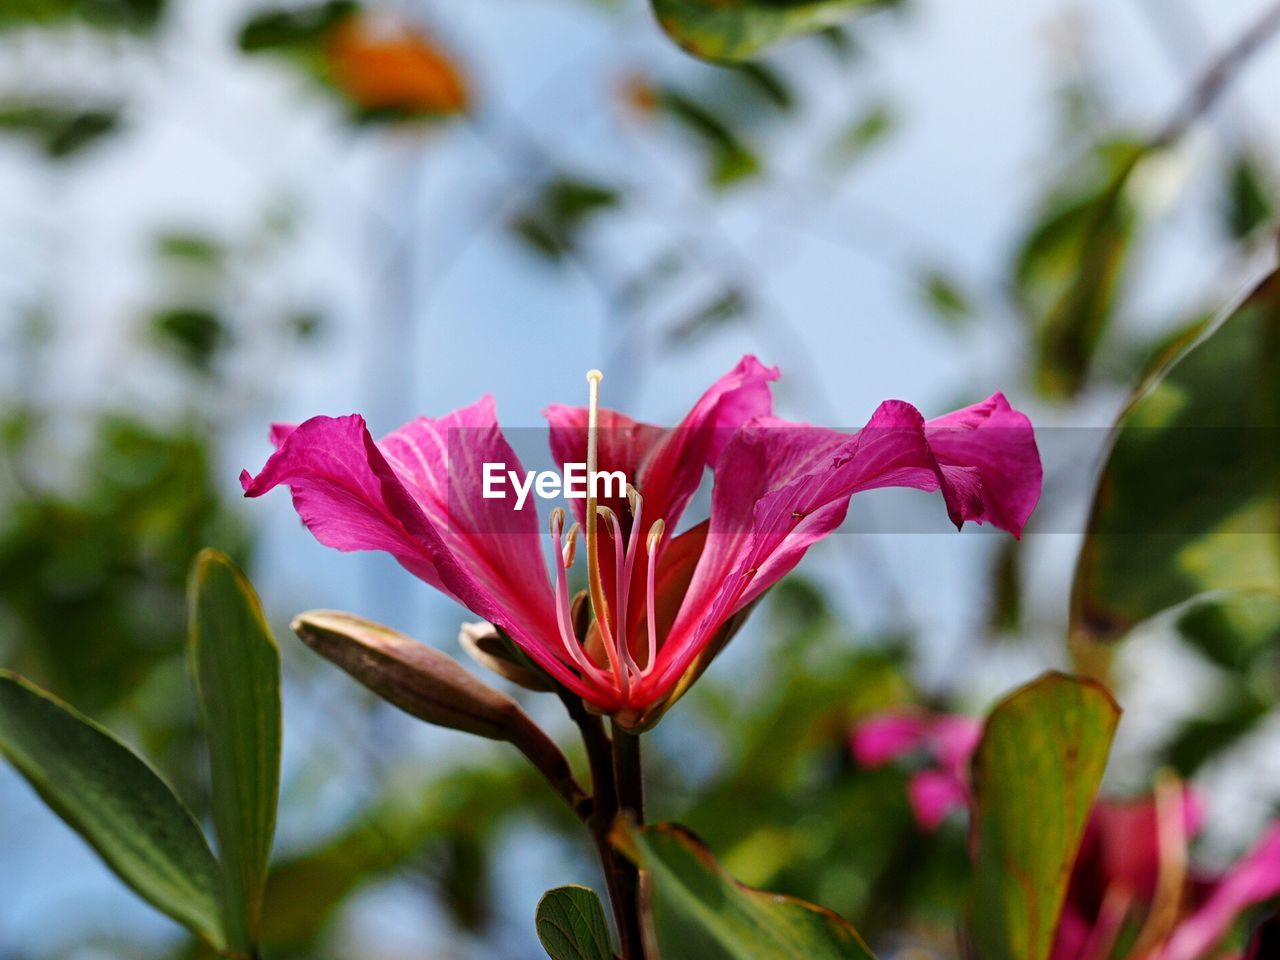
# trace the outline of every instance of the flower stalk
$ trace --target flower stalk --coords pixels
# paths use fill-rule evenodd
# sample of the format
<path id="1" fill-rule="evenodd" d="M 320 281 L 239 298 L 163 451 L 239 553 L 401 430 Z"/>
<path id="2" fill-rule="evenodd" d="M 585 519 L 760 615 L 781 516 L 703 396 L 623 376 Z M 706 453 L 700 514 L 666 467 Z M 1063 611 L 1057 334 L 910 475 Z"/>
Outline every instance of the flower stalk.
<path id="1" fill-rule="evenodd" d="M 581 700 L 568 691 L 561 691 L 561 698 L 582 735 L 592 779 L 590 811 L 584 821 L 592 836 L 605 880 L 619 941 L 621 960 L 647 960 L 644 943 L 640 898 L 639 872 L 633 863 L 615 849 L 611 839 L 612 828 L 623 809 L 618 774 L 619 769 L 625 765 L 629 791 L 634 791 L 641 775 L 638 736 L 629 734 L 614 725 L 612 740 L 606 731 L 602 718 L 588 711 Z M 618 762 L 618 734 L 634 743 L 621 749 L 627 759 L 623 765 Z"/>

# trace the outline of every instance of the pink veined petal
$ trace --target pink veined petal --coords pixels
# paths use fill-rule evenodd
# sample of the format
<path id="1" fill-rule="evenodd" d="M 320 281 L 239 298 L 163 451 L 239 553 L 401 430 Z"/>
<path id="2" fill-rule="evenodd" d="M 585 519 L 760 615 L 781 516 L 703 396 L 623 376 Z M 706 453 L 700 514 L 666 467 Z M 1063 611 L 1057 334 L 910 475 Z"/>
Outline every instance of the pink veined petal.
<path id="1" fill-rule="evenodd" d="M 766 367 L 749 354 L 704 392 L 678 426 L 668 429 L 636 421 L 612 410 L 601 409 L 598 456 L 599 470 L 623 470 L 644 497 L 645 525 L 662 518 L 672 531 L 702 480 L 704 472 L 739 426 L 756 417 L 768 415 L 773 407 L 769 383 L 780 376 L 776 367 Z M 587 409 L 553 404 L 543 412 L 550 424 L 552 453 L 558 463 L 586 461 Z M 626 517 L 625 503 L 611 504 L 620 517 Z M 581 519 L 582 501 L 574 503 Z"/>
<path id="2" fill-rule="evenodd" d="M 908 798 L 915 817 L 921 828 L 927 831 L 934 831 L 954 811 L 966 807 L 968 803 L 968 793 L 965 783 L 950 773 L 937 770 L 925 770 L 912 776 L 908 784 Z"/>
<path id="3" fill-rule="evenodd" d="M 645 682 L 660 690 L 670 685 L 687 667 L 725 619 L 760 596 L 798 563 L 808 547 L 841 525 L 853 493 L 878 487 L 905 486 L 932 492 L 941 488 L 953 521 L 993 522 L 1019 534 L 1039 496 L 1041 470 L 1031 425 L 998 394 L 987 401 L 927 423 L 914 407 L 901 401 L 885 401 L 862 430 L 852 435 L 762 417 L 733 434 L 716 464 L 710 532 L 681 612 L 660 652 L 660 669 Z M 1019 477 L 995 478 L 991 472 L 1002 467 L 1022 472 Z M 941 451 L 932 449 L 936 437 Z"/>
<path id="4" fill-rule="evenodd" d="M 929 721 L 919 714 L 907 713 L 887 713 L 876 716 L 857 725 L 851 734 L 851 751 L 857 763 L 864 768 L 873 769 L 914 751 L 920 747 L 926 735 Z"/>
<path id="5" fill-rule="evenodd" d="M 402 519 L 395 516 L 387 505 L 382 486 L 387 478 L 379 475 L 370 457 L 377 454 L 362 417 L 354 415 L 339 418 L 315 417 L 286 434 L 279 449 L 255 477 L 243 470 L 240 478 L 247 497 L 257 497 L 281 484 L 289 485 L 298 516 L 322 544 L 342 551 L 371 550 L 389 552 L 412 573 L 441 590 L 447 590 L 438 573 L 435 556 L 406 529 Z M 273 427 L 273 440 L 279 435 Z"/>
<path id="6" fill-rule="evenodd" d="M 1280 893 L 1280 824 L 1274 824 L 1258 845 L 1226 874 L 1202 905 L 1188 918 L 1180 923 L 1158 958 L 1162 960 L 1199 960 L 1222 938 L 1245 909 Z"/>
<path id="7" fill-rule="evenodd" d="M 497 425 L 492 399 L 486 399 L 433 422 L 422 417 L 375 444 L 360 416 L 312 418 L 284 436 L 282 444 L 256 477 L 245 471 L 241 477 L 246 496 L 257 497 L 282 484 L 289 486 L 299 516 L 321 543 L 344 551 L 373 550 L 390 552 L 407 570 L 461 602 L 476 614 L 506 630 L 530 656 L 569 687 L 585 695 L 590 692 L 565 665 L 551 639 L 556 637 L 555 614 L 534 511 L 514 511 L 506 500 L 482 500 L 480 485 L 471 483 L 484 461 L 506 461 L 512 470 L 521 468 Z"/>

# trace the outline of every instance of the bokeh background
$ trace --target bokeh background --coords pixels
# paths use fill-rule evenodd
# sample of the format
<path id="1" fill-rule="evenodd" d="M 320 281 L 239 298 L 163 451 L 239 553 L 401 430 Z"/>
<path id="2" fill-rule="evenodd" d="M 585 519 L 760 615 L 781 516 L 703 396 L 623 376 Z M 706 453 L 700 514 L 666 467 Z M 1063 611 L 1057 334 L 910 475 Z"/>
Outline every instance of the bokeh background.
<path id="1" fill-rule="evenodd" d="M 1153 352 L 1236 297 L 1273 257 L 1280 45 L 1255 50 L 1204 115 L 1180 125 L 1179 109 L 1211 64 L 1270 6 L 1257 0 L 1000 0 L 980 5 L 913 0 L 774 51 L 747 69 L 708 66 L 678 51 L 639 0 L 497 0 L 272 6 L 229 0 L 0 0 L 0 663 L 23 671 L 141 747 L 200 811 L 204 770 L 183 650 L 186 569 L 199 547 L 216 544 L 246 565 L 277 622 L 286 656 L 286 760 L 271 926 L 272 957 L 523 958 L 538 955 L 531 916 L 542 889 L 597 878 L 586 844 L 512 752 L 428 729 L 378 703 L 293 641 L 285 624 L 303 608 L 348 608 L 451 651 L 463 613 L 383 558 L 329 553 L 301 529 L 285 495 L 244 503 L 236 476 L 266 459 L 268 422 L 363 411 L 376 432 L 495 393 L 504 425 L 536 428 L 545 403 L 584 401 L 586 368 L 605 370 L 604 402 L 657 422 L 674 422 L 710 381 L 748 351 L 782 367 L 777 406 L 790 418 L 856 428 L 889 396 L 938 414 L 1001 389 L 1039 426 L 1049 468 L 1045 506 L 1021 543 L 977 532 L 902 533 L 904 515 L 940 520 L 941 504 L 923 495 L 856 500 L 850 530 L 819 547 L 651 739 L 652 816 L 689 823 L 741 879 L 819 901 L 847 915 L 891 957 L 952 957 L 965 858 L 961 826 L 924 836 L 911 821 L 899 772 L 854 770 L 845 739 L 856 717 L 904 701 L 978 713 L 1010 686 L 1068 660 L 1066 605 L 1089 489 L 1107 431 Z M 1280 800 L 1273 656 L 1213 657 L 1168 618 L 1146 625 L 1120 652 L 1114 674 L 1127 712 L 1109 776 L 1113 790 L 1141 790 L 1162 767 L 1193 777 L 1212 803 L 1201 859 L 1221 864 L 1247 846 Z M 194 957 L 180 931 L 131 897 L 8 767 L 0 766 L 0 960 Z M 1045 305 L 1077 269 L 1069 210 L 1106 189 L 1125 144 L 1175 133 L 1127 185 L 1124 214 L 1091 244 L 1091 268 L 1115 281 L 1091 306 L 1092 334 L 1047 318 Z M 532 701 L 536 716 L 565 733 L 554 705 Z"/>

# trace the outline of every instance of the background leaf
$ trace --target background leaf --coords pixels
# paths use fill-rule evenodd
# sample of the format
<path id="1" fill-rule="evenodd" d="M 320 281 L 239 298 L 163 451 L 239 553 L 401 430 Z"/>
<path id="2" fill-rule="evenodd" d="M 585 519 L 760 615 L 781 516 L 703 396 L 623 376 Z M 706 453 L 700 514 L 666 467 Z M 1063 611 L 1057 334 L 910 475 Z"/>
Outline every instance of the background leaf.
<path id="1" fill-rule="evenodd" d="M 662 27 L 675 42 L 694 55 L 709 60 L 735 61 L 749 58 L 768 45 L 795 35 L 817 31 L 836 25 L 858 12 L 894 5 L 892 0 L 794 0 L 785 4 L 772 0 L 653 0 L 654 12 Z"/>
<path id="2" fill-rule="evenodd" d="M 619 822 L 614 832 L 614 842 L 630 859 L 649 872 L 652 884 L 652 903 L 659 950 L 664 960 L 719 960 L 793 960 L 799 956 L 810 960 L 867 960 L 874 956 L 851 925 L 835 913 L 795 898 L 754 890 L 735 881 L 696 836 L 678 825 L 664 824 L 638 828 Z"/>
<path id="3" fill-rule="evenodd" d="M 1126 273 L 1137 220 L 1128 189 L 1135 169 L 1149 151 L 1144 143 L 1115 139 L 1098 148 L 1082 183 L 1056 191 L 1018 251 L 1013 272 L 1014 293 L 1034 330 L 1037 347 L 1034 375 L 1038 388 L 1048 396 L 1061 399 L 1074 397 L 1086 385 L 1097 349 L 1110 324 Z"/>
<path id="4" fill-rule="evenodd" d="M 145 762 L 97 724 L 11 672 L 0 670 L 0 750 L 53 810 L 89 843 L 122 880 L 149 903 L 217 946 L 224 942 L 219 910 L 217 865 L 202 831 L 190 813 Z"/>
<path id="5" fill-rule="evenodd" d="M 1280 503 L 1280 451 L 1276 450 L 1280 418 L 1280 276 L 1272 275 L 1230 314 L 1180 353 L 1137 394 L 1117 425 L 1113 445 L 1101 475 L 1076 572 L 1070 626 L 1077 641 L 1109 641 L 1119 638 L 1137 623 L 1172 606 L 1215 591 L 1280 593 L 1280 543 L 1276 521 Z"/>
<path id="6" fill-rule="evenodd" d="M 1120 712 L 1110 695 L 1097 683 L 1050 673 L 1015 692 L 997 706 L 988 719 L 972 768 L 977 846 L 972 927 L 975 955 L 987 960 L 1043 960 L 1049 956 L 1071 869 L 1104 768 Z"/>
<path id="7" fill-rule="evenodd" d="M 225 555 L 208 549 L 197 558 L 191 582 L 191 656 L 208 738 L 214 825 L 218 836 L 230 939 L 250 953 L 256 944 L 264 890 L 275 829 L 279 785 L 282 730 L 279 653 L 253 589 Z"/>
<path id="8" fill-rule="evenodd" d="M 569 885 L 547 891 L 538 904 L 536 921 L 539 938 L 552 960 L 612 960 L 611 937 L 604 911 L 597 894 L 588 887 Z"/>

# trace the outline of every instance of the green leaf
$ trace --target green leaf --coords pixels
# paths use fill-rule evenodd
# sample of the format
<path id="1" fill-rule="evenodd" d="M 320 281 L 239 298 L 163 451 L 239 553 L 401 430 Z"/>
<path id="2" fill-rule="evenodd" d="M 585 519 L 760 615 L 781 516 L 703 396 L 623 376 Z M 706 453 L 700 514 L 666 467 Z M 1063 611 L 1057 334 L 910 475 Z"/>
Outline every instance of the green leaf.
<path id="1" fill-rule="evenodd" d="M 1069 877 L 1092 803 L 1102 776 L 1120 712 L 1112 697 L 1095 682 L 1050 673 L 1015 692 L 994 708 L 971 766 L 975 797 L 974 821 L 978 843 L 975 871 L 972 927 L 974 954 L 986 960 L 1044 960 L 1049 956 Z"/>
<path id="2" fill-rule="evenodd" d="M 195 370 L 206 373 L 210 371 L 220 351 L 231 343 L 231 335 L 223 319 L 216 312 L 200 306 L 179 306 L 162 310 L 151 317 L 151 328 L 160 344 L 174 351 L 181 359 Z"/>
<path id="3" fill-rule="evenodd" d="M 146 32 L 154 28 L 161 18 L 166 6 L 164 0 L 6 0 L 0 7 L 0 30 L 31 25 L 44 26 L 59 26 L 66 23 L 81 23 L 98 29 Z"/>
<path id="4" fill-rule="evenodd" d="M 932 314 L 949 327 L 959 328 L 974 317 L 975 312 L 971 299 L 957 280 L 941 270 L 931 269 L 918 278 L 921 301 Z"/>
<path id="5" fill-rule="evenodd" d="M 1170 607 L 1216 592 L 1280 596 L 1280 405 L 1280 275 L 1273 274 L 1236 308 L 1175 354 L 1139 391 L 1116 425 L 1111 449 L 1101 475 L 1076 572 L 1071 611 L 1072 637 L 1078 642 L 1110 642 L 1124 635 L 1136 624 Z"/>
<path id="6" fill-rule="evenodd" d="M 249 583 L 223 554 L 207 549 L 196 559 L 191 582 L 191 656 L 208 737 L 213 813 L 223 874 L 228 934 L 235 944 L 251 954 L 256 946 L 264 889 L 274 835 L 280 774 L 281 728 L 280 659 L 258 599 Z"/>
<path id="7" fill-rule="evenodd" d="M 734 61 L 747 59 L 773 43 L 797 35 L 816 32 L 839 24 L 854 14 L 896 5 L 896 0 L 750 0 L 653 0 L 654 13 L 665 32 L 678 44 L 693 55 L 707 60 Z"/>
<path id="8" fill-rule="evenodd" d="M 553 260 L 560 259 L 577 248 L 582 231 L 597 214 L 617 206 L 620 199 L 618 192 L 610 186 L 560 174 L 546 183 L 535 201 L 516 214 L 511 223 L 511 229 L 537 252 Z"/>
<path id="9" fill-rule="evenodd" d="M 1036 382 L 1043 393 L 1054 398 L 1072 398 L 1083 388 L 1090 374 L 1097 349 L 1110 324 L 1126 273 L 1137 218 L 1128 191 L 1132 174 L 1149 150 L 1144 143 L 1116 141 L 1105 144 L 1088 159 L 1085 183 L 1061 190 L 1047 203 L 1039 221 L 1021 245 L 1014 267 L 1013 285 L 1020 303 L 1034 328 L 1037 343 Z"/>
<path id="10" fill-rule="evenodd" d="M 329 0 L 315 5 L 299 7 L 282 7 L 261 12 L 255 15 L 243 25 L 239 37 L 239 46 L 243 51 L 250 52 L 288 48 L 308 47 L 323 42 L 336 25 L 359 9 L 357 4 L 348 0 Z"/>
<path id="11" fill-rule="evenodd" d="M 612 960 L 611 937 L 604 911 L 597 894 L 587 887 L 571 885 L 556 888 L 546 892 L 537 906 L 536 923 L 539 939 L 552 960 Z"/>
<path id="12" fill-rule="evenodd" d="M 735 882 L 698 838 L 679 825 L 665 824 L 639 828 L 620 820 L 611 836 L 616 846 L 642 869 L 648 871 L 652 885 L 652 905 L 659 950 L 664 960 L 809 960 L 874 960 L 874 956 L 850 923 L 829 910 L 795 898 L 756 890 Z"/>
<path id="13" fill-rule="evenodd" d="M 726 187 L 760 173 L 761 162 L 759 157 L 730 124 L 715 111 L 679 90 L 668 87 L 655 92 L 657 107 L 701 141 L 707 152 L 708 180 L 716 187 Z"/>
<path id="14" fill-rule="evenodd" d="M 1263 226 L 1271 222 L 1276 214 L 1275 192 L 1267 171 L 1260 159 L 1247 152 L 1241 152 L 1232 158 L 1226 172 L 1224 223 L 1228 236 L 1236 240 L 1245 240 Z"/>
<path id="15" fill-rule="evenodd" d="M 741 290 L 730 286 L 674 325 L 667 333 L 668 343 L 673 346 L 684 345 L 704 335 L 728 326 L 745 317 L 749 309 L 748 299 Z"/>
<path id="16" fill-rule="evenodd" d="M 9 102 L 0 104 L 0 132 L 24 137 L 43 150 L 50 159 L 61 160 L 72 158 L 119 128 L 120 112 L 116 107 L 84 108 L 68 104 Z"/>
<path id="17" fill-rule="evenodd" d="M 117 875 L 146 901 L 217 947 L 224 944 L 218 897 L 218 867 L 205 837 L 192 815 L 152 769 L 105 729 L 10 671 L 0 671 L 0 750 L 33 787 L 49 807 L 88 842 Z"/>
<path id="18" fill-rule="evenodd" d="M 846 164 L 861 160 L 884 142 L 898 127 L 898 118 L 892 106 L 885 102 L 878 102 L 865 107 L 852 121 L 840 137 L 835 150 L 836 156 Z"/>

